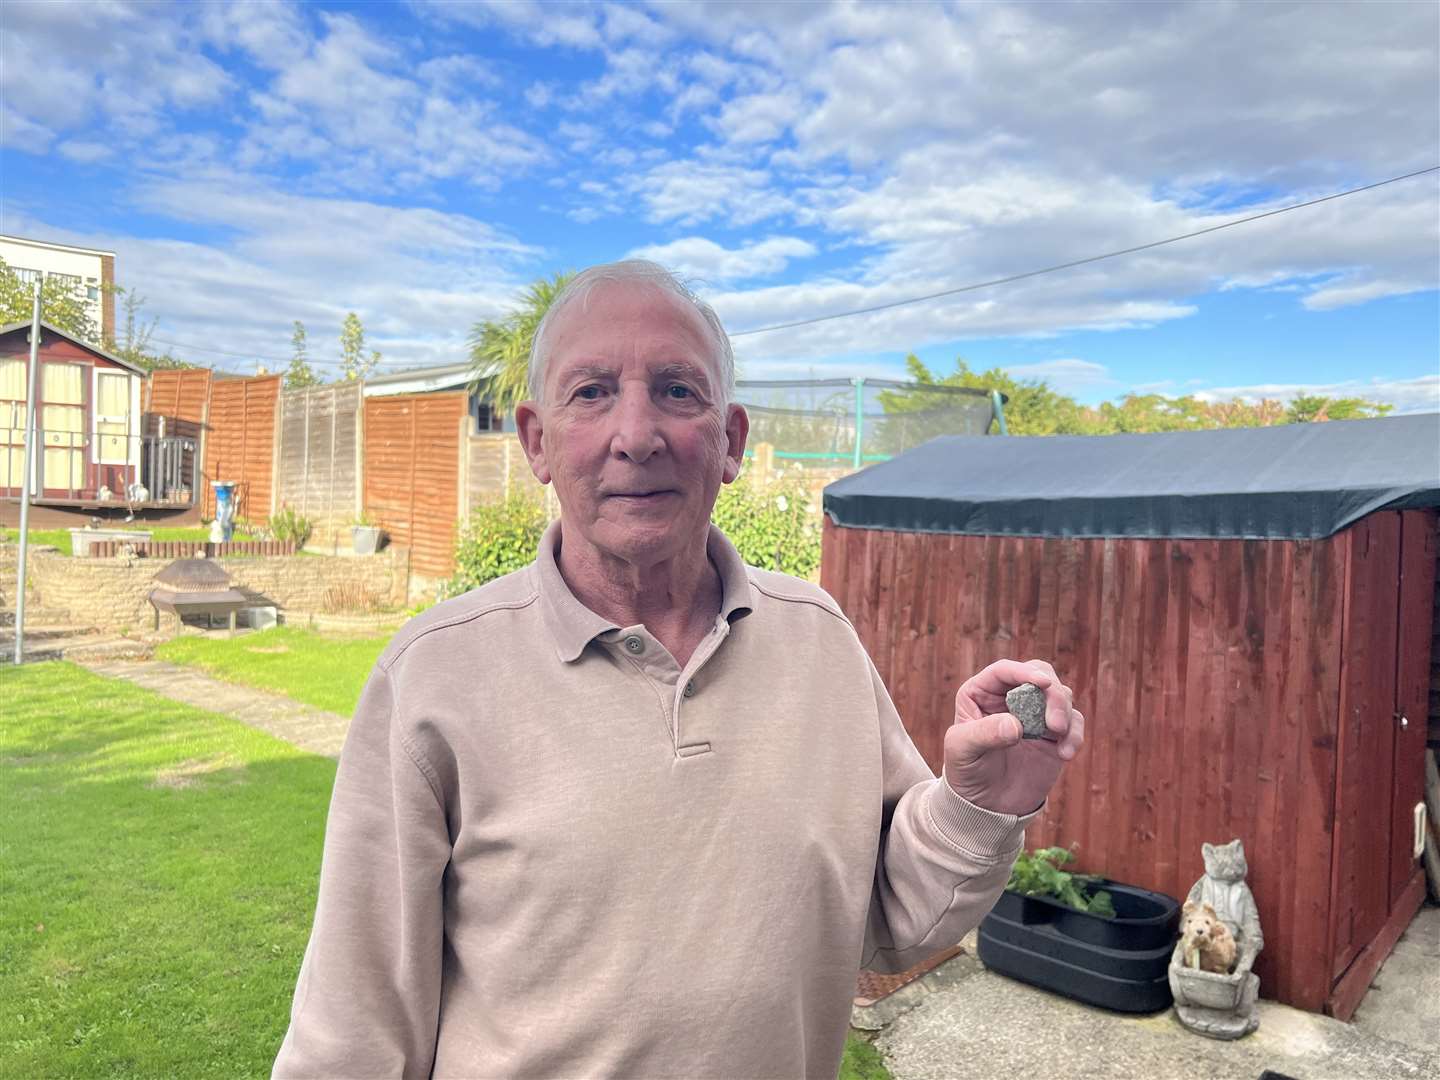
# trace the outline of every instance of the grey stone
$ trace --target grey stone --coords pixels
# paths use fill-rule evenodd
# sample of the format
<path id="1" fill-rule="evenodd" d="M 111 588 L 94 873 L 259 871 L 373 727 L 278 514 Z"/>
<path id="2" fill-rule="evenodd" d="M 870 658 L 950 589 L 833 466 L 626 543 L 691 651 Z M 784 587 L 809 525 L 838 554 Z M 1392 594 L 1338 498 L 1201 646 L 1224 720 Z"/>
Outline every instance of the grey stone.
<path id="1" fill-rule="evenodd" d="M 1006 708 L 1020 721 L 1023 739 L 1047 739 L 1055 742 L 1055 737 L 1047 728 L 1045 719 L 1046 709 L 1045 693 L 1033 683 L 1024 683 L 1006 693 Z"/>

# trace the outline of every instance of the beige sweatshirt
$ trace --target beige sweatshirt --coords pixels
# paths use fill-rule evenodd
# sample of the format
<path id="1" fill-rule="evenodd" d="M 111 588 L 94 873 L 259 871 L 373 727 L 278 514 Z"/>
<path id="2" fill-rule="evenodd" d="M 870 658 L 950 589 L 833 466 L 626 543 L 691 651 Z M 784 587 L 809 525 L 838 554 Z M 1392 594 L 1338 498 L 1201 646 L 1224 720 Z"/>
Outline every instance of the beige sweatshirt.
<path id="1" fill-rule="evenodd" d="M 531 567 L 428 610 L 397 634 L 372 673 L 345 741 L 330 809 L 313 931 L 300 973 L 289 1028 L 273 1070 L 276 1077 L 836 1077 L 859 968 L 898 973 L 956 942 L 985 915 L 1003 887 L 1028 820 L 978 809 L 933 775 L 913 745 L 853 628 L 826 592 L 802 580 L 745 566 L 728 540 L 712 527 L 708 551 L 723 580 L 722 613 L 683 671 L 644 626 L 615 627 L 577 602 L 556 567 L 557 522 Z"/>

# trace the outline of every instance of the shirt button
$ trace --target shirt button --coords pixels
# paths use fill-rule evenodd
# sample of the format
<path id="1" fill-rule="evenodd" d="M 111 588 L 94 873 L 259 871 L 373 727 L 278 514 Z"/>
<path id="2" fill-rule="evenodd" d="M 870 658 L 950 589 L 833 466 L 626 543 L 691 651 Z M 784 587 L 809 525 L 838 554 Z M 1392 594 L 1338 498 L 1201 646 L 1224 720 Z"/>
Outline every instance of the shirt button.
<path id="1" fill-rule="evenodd" d="M 683 696 L 687 698 L 693 697 L 696 691 L 693 681 L 689 681 L 685 686 L 683 692 Z"/>
<path id="2" fill-rule="evenodd" d="M 638 655 L 644 651 L 644 644 L 641 638 L 632 635 L 626 638 L 624 643 L 626 648 L 630 653 Z"/>

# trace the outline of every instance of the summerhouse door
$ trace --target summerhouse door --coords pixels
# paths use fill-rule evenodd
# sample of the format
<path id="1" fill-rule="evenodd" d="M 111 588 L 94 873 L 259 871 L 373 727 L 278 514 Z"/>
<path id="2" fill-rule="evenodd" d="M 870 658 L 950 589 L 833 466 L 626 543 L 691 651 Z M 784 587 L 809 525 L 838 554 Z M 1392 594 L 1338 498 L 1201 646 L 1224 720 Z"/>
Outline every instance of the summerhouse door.
<path id="1" fill-rule="evenodd" d="M 83 365 L 51 362 L 41 365 L 40 422 L 41 436 L 38 444 L 43 450 L 40 460 L 41 476 L 39 487 L 44 496 L 56 498 L 80 498 L 85 490 L 88 440 L 85 405 L 89 368 Z"/>

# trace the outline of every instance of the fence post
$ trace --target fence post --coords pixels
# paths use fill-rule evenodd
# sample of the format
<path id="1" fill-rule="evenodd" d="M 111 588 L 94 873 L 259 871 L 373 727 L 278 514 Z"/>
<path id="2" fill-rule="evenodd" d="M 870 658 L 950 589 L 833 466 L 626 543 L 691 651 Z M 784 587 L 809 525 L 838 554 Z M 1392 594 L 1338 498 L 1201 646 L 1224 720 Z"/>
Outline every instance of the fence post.
<path id="1" fill-rule="evenodd" d="M 855 433 L 854 468 L 857 472 L 862 468 L 863 460 L 863 391 L 865 379 L 861 376 L 853 377 L 853 383 L 855 387 Z"/>
<path id="2" fill-rule="evenodd" d="M 757 474 L 757 481 L 762 488 L 768 486 L 775 469 L 774 448 L 773 444 L 766 442 L 757 445 L 754 458 Z"/>

